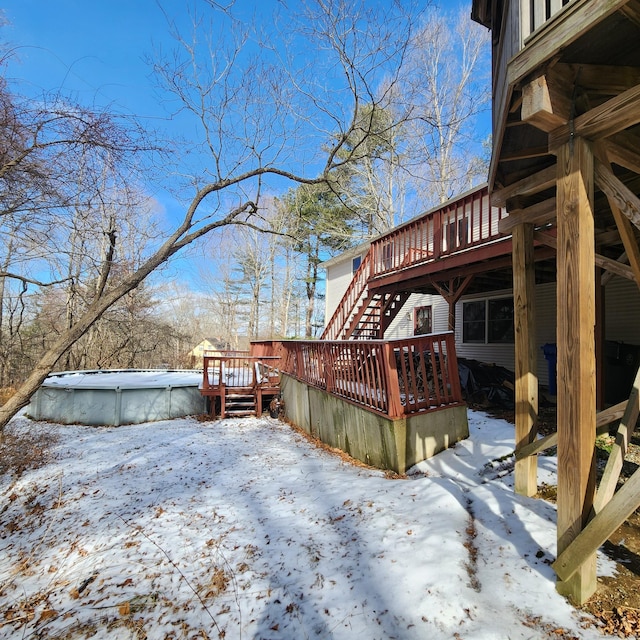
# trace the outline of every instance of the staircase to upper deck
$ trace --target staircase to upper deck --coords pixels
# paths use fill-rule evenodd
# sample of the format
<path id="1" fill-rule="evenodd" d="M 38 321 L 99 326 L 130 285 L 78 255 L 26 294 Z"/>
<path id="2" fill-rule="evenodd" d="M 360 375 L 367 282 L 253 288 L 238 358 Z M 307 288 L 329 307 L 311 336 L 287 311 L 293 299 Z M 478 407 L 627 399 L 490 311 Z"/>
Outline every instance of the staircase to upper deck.
<path id="1" fill-rule="evenodd" d="M 368 339 L 382 339 L 386 330 L 397 315 L 413 291 L 416 280 L 420 275 L 430 282 L 438 282 L 438 273 L 445 273 L 453 264 L 461 272 L 476 260 L 489 260 L 495 256 L 510 256 L 510 246 L 499 241 L 509 239 L 509 234 L 500 232 L 499 222 L 508 215 L 505 210 L 490 205 L 487 187 L 481 186 L 441 205 L 373 241 L 321 336 L 325 340 Z"/>

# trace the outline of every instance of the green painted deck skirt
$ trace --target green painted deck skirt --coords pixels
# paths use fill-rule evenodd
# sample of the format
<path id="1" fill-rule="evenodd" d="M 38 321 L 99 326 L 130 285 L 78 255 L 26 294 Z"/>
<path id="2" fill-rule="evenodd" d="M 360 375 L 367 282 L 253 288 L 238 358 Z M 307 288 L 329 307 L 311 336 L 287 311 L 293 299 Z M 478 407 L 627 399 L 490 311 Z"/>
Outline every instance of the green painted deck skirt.
<path id="1" fill-rule="evenodd" d="M 356 459 L 381 469 L 388 469 L 403 474 L 410 467 L 446 449 L 469 435 L 466 405 L 460 404 L 396 419 L 391 419 L 363 408 L 283 374 L 281 380 L 281 394 L 285 403 L 285 418 L 328 445 L 341 449 Z"/>

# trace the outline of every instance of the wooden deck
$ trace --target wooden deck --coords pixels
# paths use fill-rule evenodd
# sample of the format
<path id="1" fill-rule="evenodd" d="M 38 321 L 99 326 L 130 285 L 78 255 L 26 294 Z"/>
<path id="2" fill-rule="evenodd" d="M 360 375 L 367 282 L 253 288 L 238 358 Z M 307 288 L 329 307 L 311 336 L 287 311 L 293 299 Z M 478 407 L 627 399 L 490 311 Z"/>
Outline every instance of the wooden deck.
<path id="1" fill-rule="evenodd" d="M 200 389 L 201 394 L 210 400 L 210 416 L 215 417 L 239 417 L 251 415 L 260 416 L 270 403 L 280 392 L 280 375 L 277 367 L 279 356 L 253 356 L 248 352 L 234 352 L 217 354 L 205 354 L 203 362 L 203 379 Z"/>
<path id="2" fill-rule="evenodd" d="M 492 205 L 507 207 L 514 243 L 514 299 L 520 300 L 516 308 L 516 440 L 519 448 L 530 445 L 536 440 L 537 393 L 535 389 L 535 325 L 529 308 L 534 295 L 533 243 L 543 241 L 556 250 L 557 280 L 558 472 L 558 560 L 554 565 L 559 578 L 557 590 L 581 604 L 596 590 L 596 548 L 638 504 L 639 472 L 616 493 L 596 487 L 594 444 L 596 429 L 597 362 L 603 359 L 605 286 L 614 274 L 640 283 L 640 0 L 547 0 L 473 0 L 472 17 L 492 30 L 493 56 L 493 149 L 489 180 Z M 535 455 L 516 462 L 515 490 L 531 496 L 537 491 Z M 638 380 L 623 422 L 627 430 L 637 419 Z M 623 444 L 627 435 L 619 432 L 618 438 Z"/>
<path id="3" fill-rule="evenodd" d="M 330 340 L 351 339 L 383 339 L 385 331 L 411 293 L 429 293 L 444 296 L 451 308 L 462 294 L 510 288 L 512 284 L 512 239 L 506 209 L 491 205 L 487 186 L 483 185 L 433 209 L 373 241 L 350 285 L 323 332 L 322 338 Z M 538 265 L 537 282 L 551 281 L 555 278 L 554 249 L 544 242 L 535 241 L 534 259 Z"/>
<path id="4" fill-rule="evenodd" d="M 280 356 L 279 367 L 281 371 L 310 386 L 315 387 L 367 410 L 393 419 L 400 418 L 463 404 L 453 333 L 419 336 L 402 340 L 354 341 L 271 341 L 267 343 L 252 343 L 252 353 L 272 353 Z"/>

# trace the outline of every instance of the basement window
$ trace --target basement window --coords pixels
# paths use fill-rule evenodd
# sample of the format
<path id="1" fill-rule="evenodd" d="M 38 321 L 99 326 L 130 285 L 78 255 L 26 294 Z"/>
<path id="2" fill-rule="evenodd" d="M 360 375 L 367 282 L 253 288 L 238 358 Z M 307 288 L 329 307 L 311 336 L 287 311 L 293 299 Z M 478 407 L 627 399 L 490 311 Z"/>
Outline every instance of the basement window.
<path id="1" fill-rule="evenodd" d="M 463 343 L 474 344 L 505 344 L 514 343 L 514 318 L 513 297 L 463 302 Z"/>

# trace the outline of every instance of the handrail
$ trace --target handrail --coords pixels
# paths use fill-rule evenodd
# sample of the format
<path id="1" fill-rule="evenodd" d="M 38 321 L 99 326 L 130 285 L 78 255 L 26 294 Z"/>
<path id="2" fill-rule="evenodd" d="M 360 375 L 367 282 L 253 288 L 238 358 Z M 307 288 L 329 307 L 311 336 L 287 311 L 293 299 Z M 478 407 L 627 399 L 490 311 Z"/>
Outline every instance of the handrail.
<path id="1" fill-rule="evenodd" d="M 471 249 L 509 236 L 500 232 L 498 225 L 499 221 L 508 215 L 505 209 L 491 206 L 486 186 L 445 204 L 373 241 L 370 250 L 372 264 L 371 277 L 373 278 L 432 260 L 438 260 L 443 257 Z"/>
<path id="2" fill-rule="evenodd" d="M 276 368 L 267 363 L 278 361 L 280 356 L 261 356 L 249 355 L 250 351 L 245 352 L 229 352 L 229 354 L 205 355 L 203 359 L 203 379 L 202 390 L 206 392 L 214 390 L 223 390 L 227 387 L 253 388 L 274 386 L 274 382 L 270 378 L 276 379 Z M 261 364 L 265 368 L 264 373 L 260 368 Z"/>
<path id="3" fill-rule="evenodd" d="M 358 304 L 362 299 L 367 288 L 367 283 L 370 277 L 371 254 L 370 250 L 362 260 L 341 300 L 325 328 L 321 337 L 324 340 L 335 340 L 341 337 L 341 333 L 346 329 L 349 320 L 353 314 Z"/>
<path id="4" fill-rule="evenodd" d="M 462 394 L 459 380 L 454 335 L 449 332 L 397 340 L 335 341 L 282 341 L 275 349 L 282 354 L 280 370 L 298 380 L 374 412 L 393 418 L 403 417 L 462 403 Z"/>
<path id="5" fill-rule="evenodd" d="M 539 0 L 523 0 L 522 4 L 521 27 L 521 35 L 523 44 L 528 37 L 562 10 L 565 5 L 569 4 L 573 0 L 549 0 L 542 2 Z"/>

